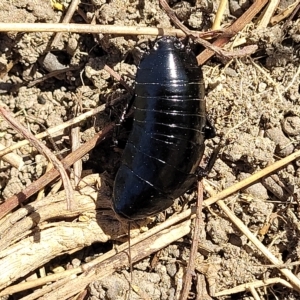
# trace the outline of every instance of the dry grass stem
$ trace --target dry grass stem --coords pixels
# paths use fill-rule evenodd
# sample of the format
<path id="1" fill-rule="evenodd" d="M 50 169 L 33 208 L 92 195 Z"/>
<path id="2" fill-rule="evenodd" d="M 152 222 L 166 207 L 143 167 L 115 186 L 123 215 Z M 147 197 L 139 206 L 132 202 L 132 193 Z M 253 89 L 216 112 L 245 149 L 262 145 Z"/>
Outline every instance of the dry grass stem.
<path id="1" fill-rule="evenodd" d="M 212 26 L 212 29 L 215 30 L 219 29 L 221 26 L 221 21 L 225 11 L 226 7 L 228 4 L 228 0 L 221 0 L 219 4 L 218 8 L 214 22 Z"/>
<path id="2" fill-rule="evenodd" d="M 105 196 L 105 190 L 94 191 L 92 187 L 87 186 L 82 188 L 80 192 L 75 192 L 77 206 L 76 211 L 71 212 L 65 209 L 63 205 L 64 201 L 64 195 L 61 191 L 52 201 L 48 197 L 38 202 L 31 203 L 28 207 L 21 208 L 10 216 L 5 222 L 1 224 L 0 233 L 8 240 L 15 244 L 16 239 L 12 240 L 9 236 L 23 238 L 19 243 L 26 243 L 26 239 L 24 235 L 34 224 L 32 217 L 40 216 L 42 222 L 55 216 L 61 218 L 75 216 L 85 211 L 90 211 L 94 213 L 89 216 L 96 216 L 96 201 L 99 194 Z M 53 247 L 55 244 L 53 239 L 49 239 L 47 232 L 54 229 L 59 233 L 61 229 L 66 226 L 74 233 L 70 235 L 65 235 L 55 234 L 55 239 L 60 238 L 60 247 L 72 241 L 72 245 L 67 246 L 68 251 L 72 251 L 72 248 L 81 248 L 80 243 L 84 244 L 101 240 L 103 242 L 107 239 L 116 237 L 122 230 L 115 227 L 124 226 L 116 220 L 114 220 L 108 215 L 97 213 L 97 222 L 95 222 L 94 217 L 87 219 L 83 222 L 59 223 L 54 223 L 48 228 L 40 228 L 39 239 L 39 243 L 35 243 L 35 248 L 42 247 L 49 249 L 48 253 L 43 253 L 44 257 L 41 262 L 38 253 L 40 253 L 38 249 L 34 250 L 35 255 L 31 257 L 30 269 L 34 269 L 50 255 L 58 255 L 58 253 L 53 253 L 62 250 L 59 248 Z M 190 221 L 189 219 L 191 211 L 183 213 L 180 219 L 176 216 L 131 240 L 133 262 L 135 257 L 139 260 L 164 247 L 170 243 L 187 234 L 190 230 Z M 39 286 L 49 282 L 65 278 L 91 270 L 99 269 L 103 277 L 113 272 L 116 265 L 128 265 L 128 256 L 124 251 L 128 249 L 128 243 L 125 243 L 116 249 L 110 251 L 88 263 L 77 268 L 28 282 L 21 283 L 7 288 L 0 293 L 0 295 L 11 294 L 24 290 Z M 85 240 L 73 238 L 77 235 L 75 231 L 78 226 L 82 226 L 81 229 L 90 231 L 84 234 Z M 29 251 L 21 249 L 14 252 L 16 264 L 19 258 L 25 260 L 24 256 Z M 104 209 L 110 205 L 110 200 L 103 197 L 97 205 Z M 8 247 L 8 251 L 2 250 L 1 255 L 11 257 L 11 252 Z M 85 179 L 90 183 L 96 181 L 96 175 L 91 175 L 89 179 Z M 88 279 L 87 284 L 94 280 L 98 279 L 98 270 L 96 277 Z M 18 275 L 9 274 L 9 277 L 12 281 Z M 178 223 L 175 231 L 170 227 Z M 108 269 L 107 265 L 109 261 L 116 262 L 111 264 Z M 3 243 L 2 247 L 6 247 L 8 243 Z M 44 204 L 51 202 L 51 207 Z M 43 292 L 39 291 L 35 292 L 44 294 L 47 290 Z M 27 218 L 24 218 L 24 214 L 29 214 Z M 136 245 L 139 245 L 137 251 L 135 252 Z M 6 279 L 8 274 L 3 274 Z M 1 283 L 7 285 L 6 281 Z M 79 292 L 78 288 L 74 293 Z M 13 227 L 15 232 L 11 232 Z M 0 261 L 3 265 L 3 259 Z M 10 247 L 14 247 L 13 243 Z M 22 272 L 29 271 L 27 269 Z"/>
<path id="3" fill-rule="evenodd" d="M 56 169 L 52 169 L 27 187 L 19 193 L 9 198 L 3 203 L 0 206 L 0 219 L 13 209 L 23 202 L 29 197 L 33 195 L 41 189 L 52 181 L 57 177 L 58 177 L 59 173 Z M 77 160 L 84 156 L 87 152 L 94 148 L 99 142 L 111 134 L 111 132 L 115 125 L 113 122 L 112 124 L 108 125 L 105 129 L 96 134 L 93 138 L 63 159 L 61 162 L 67 169 L 71 165 Z"/>
<path id="4" fill-rule="evenodd" d="M 258 24 L 257 28 L 265 28 L 269 24 L 270 20 L 272 17 L 280 1 L 281 0 L 274 0 L 269 2 L 261 19 Z"/>
<path id="5" fill-rule="evenodd" d="M 182 37 L 186 35 L 182 30 L 170 28 L 163 28 L 135 26 L 102 25 L 79 24 L 75 24 L 53 23 L 55 24 L 47 23 L 0 23 L 0 32 L 67 32 L 88 33 L 105 34 L 128 35 L 148 35 L 159 36 L 168 35 Z M 194 33 L 199 33 L 194 31 Z"/>
<path id="6" fill-rule="evenodd" d="M 121 83 L 124 88 L 130 93 L 132 93 L 132 90 L 126 83 L 122 78 L 120 75 L 107 65 L 104 65 L 104 70 L 108 72 L 111 76 Z"/>
<path id="7" fill-rule="evenodd" d="M 297 70 L 291 81 L 286 87 L 284 90 L 284 92 L 287 92 L 293 85 L 296 80 L 300 81 L 299 77 L 300 73 L 300 65 L 299 65 Z"/>
<path id="8" fill-rule="evenodd" d="M 80 127 L 77 126 L 71 129 L 71 144 L 72 152 L 76 151 L 79 148 L 80 144 L 80 139 L 79 135 L 80 131 Z M 82 169 L 82 160 L 80 159 L 73 163 L 74 179 L 75 185 L 76 187 L 81 179 Z"/>
<path id="9" fill-rule="evenodd" d="M 212 204 L 221 199 L 223 199 L 232 194 L 254 183 L 263 177 L 267 176 L 279 169 L 283 167 L 294 160 L 295 160 L 300 157 L 300 150 L 299 150 L 284 158 L 261 170 L 249 177 L 241 181 L 213 196 L 205 200 L 203 205 L 205 207 Z"/>
<path id="10" fill-rule="evenodd" d="M 277 15 L 271 18 L 271 22 L 270 20 L 271 25 L 275 25 L 281 21 L 289 17 L 300 3 L 300 0 L 297 0 L 289 6 L 284 10 Z"/>
<path id="11" fill-rule="evenodd" d="M 254 299 L 255 300 L 262 300 L 259 296 L 255 288 L 251 286 L 250 285 L 249 290 L 251 293 Z"/>
<path id="12" fill-rule="evenodd" d="M 10 112 L 6 111 L 3 107 L 0 106 L 0 112 L 5 120 L 7 120 L 11 126 L 29 140 L 31 144 L 35 146 L 35 147 L 39 152 L 47 157 L 49 161 L 51 161 L 60 174 L 62 180 L 64 185 L 65 190 L 67 197 L 66 196 L 67 204 L 68 208 L 71 209 L 71 203 L 73 196 L 73 189 L 65 169 L 63 165 L 49 149 L 45 145 L 35 138 L 33 134 L 27 130 L 24 126 L 17 121 Z"/>
<path id="13" fill-rule="evenodd" d="M 56 137 L 55 133 L 60 134 L 61 131 L 86 119 L 100 112 L 104 111 L 104 110 L 106 106 L 105 104 L 98 107 L 87 112 L 83 113 L 76 117 L 70 120 L 51 128 L 47 129 L 47 131 L 42 132 L 36 135 L 35 136 L 36 139 L 40 139 L 49 136 Z M 30 143 L 28 140 L 23 140 L 3 149 L 0 149 L 0 157 L 4 155 L 22 147 Z"/>
<path id="14" fill-rule="evenodd" d="M 24 165 L 24 161 L 23 161 L 22 157 L 17 154 L 13 153 L 9 153 L 1 157 L 0 155 L 0 160 L 2 160 L 8 163 L 12 166 L 18 169 L 19 170 L 21 170 Z M 0 144 L 0 151 L 7 148 L 4 145 Z"/>
<path id="15" fill-rule="evenodd" d="M 50 72 L 43 76 L 34 80 L 33 80 L 27 84 L 28 89 L 29 88 L 34 86 L 42 82 L 43 82 L 48 79 L 58 75 L 61 74 L 65 73 L 70 71 L 77 70 L 81 67 L 78 66 L 73 66 L 75 67 L 70 67 L 62 69 L 55 70 Z"/>
<path id="16" fill-rule="evenodd" d="M 80 0 L 72 0 L 64 17 L 62 23 L 64 23 L 65 24 L 70 22 L 74 13 L 78 6 L 80 2 Z M 52 42 L 50 47 L 52 48 L 52 49 L 56 47 L 57 43 L 61 40 L 62 32 L 58 32 L 55 36 Z"/>
<path id="17" fill-rule="evenodd" d="M 218 200 L 217 204 L 223 211 L 238 229 L 252 242 L 255 246 L 268 260 L 274 264 L 281 264 L 281 260 L 280 262 L 258 239 L 239 218 L 236 217 L 223 200 Z M 293 287 L 298 291 L 300 291 L 300 281 L 297 276 L 293 274 L 290 270 L 286 268 L 281 268 L 283 269 L 279 269 L 282 274 L 286 276 L 288 280 L 292 283 Z M 208 192 L 214 197 L 215 192 L 211 188 L 206 180 L 203 180 L 204 185 Z M 300 156 L 300 150 L 299 153 Z"/>
<path id="18" fill-rule="evenodd" d="M 202 213 L 203 193 L 203 186 L 202 181 L 199 181 L 198 184 L 197 201 L 196 210 L 195 225 L 193 235 L 192 245 L 191 246 L 189 259 L 187 267 L 185 272 L 184 283 L 183 289 L 181 295 L 180 300 L 184 300 L 188 299 L 189 294 L 192 283 L 192 274 L 194 274 L 195 270 L 195 263 L 198 250 L 199 238 L 200 237 L 201 225 L 203 225 Z"/>
<path id="19" fill-rule="evenodd" d="M 64 278 L 48 286 L 47 285 L 45 286 L 41 289 L 35 291 L 27 296 L 23 297 L 22 300 L 31 300 L 36 299 L 43 296 L 48 293 L 52 292 L 52 291 L 61 287 L 69 284 L 69 282 L 76 278 L 76 275 L 71 275 L 71 276 Z M 39 298 L 42 299 L 44 298 Z M 77 298 L 76 300 L 78 300 Z"/>
<path id="20" fill-rule="evenodd" d="M 269 0 L 256 0 L 250 7 L 246 12 L 233 23 L 230 27 L 226 29 L 226 32 L 231 36 L 237 33 L 243 29 L 248 23 L 250 23 L 253 18 L 258 14 L 268 1 Z M 214 53 L 214 52 L 208 49 L 205 49 L 204 51 L 200 53 L 197 57 L 198 65 L 201 65 L 205 63 Z M 215 46 L 221 47 L 225 45 L 230 39 L 230 37 L 220 37 L 212 44 Z"/>
<path id="21" fill-rule="evenodd" d="M 268 286 L 268 285 L 281 284 L 286 287 L 292 289 L 293 287 L 290 283 L 285 280 L 281 278 L 269 278 L 269 279 L 254 281 L 256 282 L 251 282 L 237 286 L 231 289 L 224 290 L 219 292 L 217 292 L 215 296 L 218 297 L 223 296 L 230 295 L 246 291 L 251 287 L 254 288 L 258 288 Z"/>

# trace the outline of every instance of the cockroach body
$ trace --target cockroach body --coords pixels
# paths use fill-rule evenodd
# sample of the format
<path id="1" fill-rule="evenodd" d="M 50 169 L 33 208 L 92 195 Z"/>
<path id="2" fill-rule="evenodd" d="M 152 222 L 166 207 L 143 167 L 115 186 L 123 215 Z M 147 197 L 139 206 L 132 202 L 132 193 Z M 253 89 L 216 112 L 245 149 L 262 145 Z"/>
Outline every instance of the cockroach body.
<path id="1" fill-rule="evenodd" d="M 116 213 L 128 219 L 140 219 L 157 214 L 173 204 L 174 199 L 184 194 L 197 181 L 198 175 L 197 170 L 205 149 L 204 143 L 206 139 L 214 136 L 214 131 L 207 121 L 206 114 L 205 94 L 202 71 L 197 64 L 196 58 L 189 46 L 185 46 L 176 37 L 163 37 L 158 40 L 148 54 L 143 57 L 137 71 L 135 89 L 135 96 L 133 104 L 134 112 L 133 126 L 123 153 L 120 167 L 115 178 L 113 194 L 113 206 Z"/>

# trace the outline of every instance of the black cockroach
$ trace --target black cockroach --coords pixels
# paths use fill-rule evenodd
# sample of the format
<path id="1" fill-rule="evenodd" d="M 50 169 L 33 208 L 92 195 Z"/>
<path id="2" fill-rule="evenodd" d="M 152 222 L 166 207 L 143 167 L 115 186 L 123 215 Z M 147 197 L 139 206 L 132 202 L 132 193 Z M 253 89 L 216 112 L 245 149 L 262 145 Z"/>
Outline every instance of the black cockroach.
<path id="1" fill-rule="evenodd" d="M 152 50 L 142 59 L 137 71 L 135 87 L 135 95 L 133 104 L 134 112 L 133 127 L 124 150 L 120 166 L 115 179 L 113 194 L 113 204 L 115 212 L 126 218 L 133 219 L 139 219 L 159 213 L 172 205 L 174 199 L 184 194 L 196 181 L 198 177 L 198 167 L 205 149 L 204 140 L 214 136 L 214 130 L 207 120 L 206 115 L 206 106 L 204 98 L 203 74 L 197 64 L 196 57 L 192 51 L 175 37 L 163 37 L 157 40 Z"/>

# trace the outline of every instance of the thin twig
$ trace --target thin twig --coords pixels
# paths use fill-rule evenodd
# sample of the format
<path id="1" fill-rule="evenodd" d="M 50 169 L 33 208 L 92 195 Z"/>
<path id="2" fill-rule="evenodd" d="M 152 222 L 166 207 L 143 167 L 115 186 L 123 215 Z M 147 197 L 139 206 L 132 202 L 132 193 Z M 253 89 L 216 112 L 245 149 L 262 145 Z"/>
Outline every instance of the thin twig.
<path id="1" fill-rule="evenodd" d="M 288 18 L 289 16 L 293 16 L 295 12 L 295 14 L 296 14 L 300 7 L 300 0 L 297 0 L 290 5 L 284 10 L 282 11 L 277 15 L 273 17 L 272 17 L 271 21 L 271 25 L 275 25 L 284 19 Z M 286 26 L 286 24 L 285 24 L 282 29 L 283 30 Z"/>
<path id="2" fill-rule="evenodd" d="M 77 70 L 81 68 L 81 66 L 72 66 L 74 67 L 70 67 L 53 71 L 47 74 L 42 77 L 32 81 L 26 86 L 29 88 L 35 86 L 35 85 L 40 83 L 48 79 L 58 75 L 64 73 L 71 71 Z"/>
<path id="3" fill-rule="evenodd" d="M 215 296 L 215 297 L 219 297 L 233 294 L 240 293 L 244 291 L 248 291 L 246 290 L 251 286 L 254 288 L 258 288 L 268 286 L 268 285 L 281 284 L 286 287 L 292 289 L 293 287 L 290 283 L 285 280 L 281 278 L 270 278 L 268 279 L 260 280 L 252 282 L 249 282 L 235 287 L 231 289 L 224 290 L 216 293 Z"/>
<path id="4" fill-rule="evenodd" d="M 67 203 L 68 209 L 71 209 L 71 203 L 73 196 L 73 189 L 65 169 L 63 165 L 49 149 L 45 145 L 35 138 L 33 134 L 30 132 L 12 116 L 12 114 L 4 109 L 4 108 L 0 106 L 0 112 L 5 119 L 9 122 L 11 126 L 29 140 L 30 142 L 39 152 L 47 157 L 49 161 L 51 161 L 60 174 L 63 182 L 66 194 Z"/>
<path id="5" fill-rule="evenodd" d="M 217 45 L 212 44 L 207 41 L 200 36 L 199 33 L 194 33 L 184 26 L 176 16 L 176 15 L 165 0 L 159 0 L 161 5 L 175 25 L 185 32 L 187 36 L 194 38 L 196 42 L 200 44 L 206 48 L 206 50 L 209 50 L 221 57 L 224 58 L 230 59 L 236 57 L 245 56 L 249 55 L 253 53 L 257 50 L 257 46 L 255 45 L 246 46 L 238 51 L 226 51 L 222 49 Z M 225 35 L 228 36 L 228 34 L 232 35 L 232 32 L 228 31 L 229 32 Z"/>
<path id="6" fill-rule="evenodd" d="M 97 266 L 101 266 L 101 264 L 108 260 L 112 258 L 117 254 L 123 252 L 128 249 L 129 244 L 126 242 L 121 245 L 89 262 L 84 264 L 79 267 L 65 271 L 60 273 L 49 275 L 45 277 L 37 279 L 31 282 L 22 282 L 18 284 L 9 286 L 4 290 L 0 292 L 0 296 L 11 294 L 30 289 L 47 284 L 47 283 L 52 282 L 73 276 L 93 269 Z M 191 218 L 191 210 L 189 209 L 178 215 L 173 216 L 164 222 L 156 226 L 135 238 L 131 239 L 131 247 L 133 247 L 139 243 L 145 243 L 146 240 L 156 235 L 160 232 L 167 229 L 176 224 L 182 222 Z M 128 258 L 126 256 L 126 262 L 128 262 Z"/>
<path id="7" fill-rule="evenodd" d="M 266 7 L 265 12 L 258 25 L 257 28 L 266 28 L 270 21 L 280 1 L 281 0 L 274 0 L 269 2 L 267 8 Z"/>
<path id="8" fill-rule="evenodd" d="M 66 23 L 65 24 L 70 22 L 75 11 L 80 2 L 80 0 L 72 0 L 64 17 L 62 23 Z M 50 47 L 52 48 L 52 49 L 56 47 L 57 44 L 61 38 L 62 34 L 62 32 L 60 32 L 56 34 L 52 42 Z"/>
<path id="9" fill-rule="evenodd" d="M 3 204 L 0 205 L 0 219 L 13 209 L 26 200 L 26 199 L 34 194 L 57 177 L 58 177 L 59 173 L 56 169 L 52 169 L 52 170 L 42 176 L 23 190 L 22 191 L 6 200 Z M 112 123 L 105 128 L 94 136 L 93 138 L 63 159 L 61 162 L 65 168 L 70 166 L 77 160 L 85 155 L 89 151 L 95 147 L 99 142 L 107 137 L 112 131 L 115 125 L 116 124 Z"/>
<path id="10" fill-rule="evenodd" d="M 169 35 L 173 36 L 184 37 L 185 33 L 178 29 L 168 28 L 161 28 L 141 26 L 129 26 L 107 25 L 76 24 L 70 23 L 72 24 L 57 23 L 53 24 L 49 23 L 0 23 L 0 32 L 66 32 L 89 33 L 97 33 L 117 35 L 149 35 L 158 36 Z M 192 32 L 197 33 L 196 30 Z"/>
<path id="11" fill-rule="evenodd" d="M 250 23 L 254 16 L 258 14 L 268 1 L 269 0 L 256 0 L 244 14 L 240 17 L 228 28 L 224 31 L 230 35 L 226 37 L 220 37 L 212 44 L 215 46 L 221 47 L 225 45 L 230 39 L 230 36 L 234 35 L 240 31 L 249 23 Z M 198 65 L 201 65 L 205 63 L 214 53 L 214 52 L 208 49 L 205 49 L 204 51 L 197 56 Z"/>
<path id="12" fill-rule="evenodd" d="M 248 289 L 251 293 L 254 299 L 255 300 L 261 300 L 261 299 L 258 294 L 256 290 L 253 286 L 250 286 Z"/>
<path id="13" fill-rule="evenodd" d="M 55 136 L 55 133 L 59 132 L 64 129 L 76 124 L 88 118 L 89 117 L 99 113 L 100 112 L 104 111 L 104 110 L 106 106 L 105 104 L 100 106 L 82 114 L 70 120 L 51 128 L 47 129 L 47 131 L 42 132 L 36 135 L 35 136 L 36 139 L 41 139 L 48 136 Z M 0 150 L 0 158 L 4 155 L 22 147 L 30 143 L 29 142 L 28 140 L 23 140 L 21 141 L 16 143 L 2 150 Z"/>
<path id="14" fill-rule="evenodd" d="M 269 249 L 264 246 L 258 239 L 248 228 L 239 218 L 237 218 L 223 200 L 217 200 L 217 204 L 224 212 L 232 222 L 253 244 L 268 260 L 274 264 L 282 264 L 277 257 L 270 252 Z M 286 268 L 278 269 L 292 284 L 294 288 L 298 291 L 300 291 L 300 281 L 297 276 L 293 274 L 290 270 Z M 215 195 L 215 193 L 207 181 L 204 178 L 203 181 L 205 188 L 211 195 Z M 299 153 L 300 155 L 300 150 Z"/>
<path id="15" fill-rule="evenodd" d="M 220 28 L 222 18 L 224 14 L 226 7 L 227 4 L 228 6 L 228 0 L 221 0 L 219 5 L 218 8 L 214 21 L 212 27 L 213 30 L 216 30 Z"/>
<path id="16" fill-rule="evenodd" d="M 8 163 L 19 170 L 24 166 L 24 162 L 22 158 L 22 157 L 17 154 L 13 153 L 8 153 L 10 154 L 7 154 L 2 157 L 0 155 L 0 160 L 6 161 Z M 2 150 L 6 148 L 3 144 L 0 144 L 0 150 Z"/>
<path id="17" fill-rule="evenodd" d="M 198 181 L 198 186 L 197 201 L 196 212 L 195 225 L 194 230 L 192 244 L 190 251 L 189 261 L 186 270 L 185 274 L 184 285 L 181 295 L 180 300 L 184 300 L 188 299 L 188 297 L 192 282 L 192 275 L 194 274 L 195 270 L 195 262 L 198 250 L 199 239 L 200 235 L 201 225 L 203 225 L 202 214 L 203 192 L 203 186 L 202 181 Z"/>
<path id="18" fill-rule="evenodd" d="M 132 90 L 126 83 L 120 75 L 107 65 L 104 65 L 104 70 L 108 72 L 111 76 L 121 83 L 124 88 L 130 93 L 132 93 Z"/>
<path id="19" fill-rule="evenodd" d="M 80 144 L 80 140 L 79 135 L 80 131 L 80 127 L 77 126 L 71 129 L 71 142 L 72 152 L 76 151 L 79 148 Z M 80 159 L 73 163 L 74 179 L 75 188 L 77 186 L 81 178 L 82 168 L 82 160 Z"/>
<path id="20" fill-rule="evenodd" d="M 279 169 L 283 167 L 294 160 L 295 160 L 300 157 L 300 150 L 299 150 L 284 158 L 261 170 L 249 177 L 245 179 L 222 191 L 216 195 L 204 200 L 204 205 L 205 207 L 214 203 L 221 199 L 225 198 L 234 193 L 248 186 L 249 186 L 257 181 L 262 178 L 269 175 Z"/>
<path id="21" fill-rule="evenodd" d="M 74 32 L 79 33 L 100 34 L 123 35 L 143 35 L 162 36 L 166 35 L 170 36 L 185 37 L 186 35 L 183 31 L 179 29 L 169 28 L 162 28 L 142 26 L 131 26 L 109 25 L 78 24 L 68 23 L 70 24 L 58 23 L 0 23 L 0 32 Z M 191 31 L 193 34 L 197 34 L 199 37 L 206 38 L 210 38 L 223 33 L 223 31 L 209 31 L 207 32 Z"/>

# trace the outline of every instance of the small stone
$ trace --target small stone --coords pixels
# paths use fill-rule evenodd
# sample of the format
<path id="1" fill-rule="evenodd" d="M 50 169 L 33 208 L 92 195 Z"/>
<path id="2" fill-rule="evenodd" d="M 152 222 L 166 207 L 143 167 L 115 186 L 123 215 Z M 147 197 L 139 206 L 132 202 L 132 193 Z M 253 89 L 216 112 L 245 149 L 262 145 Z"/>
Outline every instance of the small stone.
<path id="1" fill-rule="evenodd" d="M 78 44 L 77 40 L 76 39 L 72 37 L 72 38 L 69 39 L 68 42 L 66 49 L 67 53 L 73 56 L 77 48 Z"/>
<path id="2" fill-rule="evenodd" d="M 191 4 L 185 1 L 183 1 L 176 3 L 173 7 L 173 9 L 175 12 L 177 16 L 182 22 L 186 22 L 191 14 Z"/>
<path id="3" fill-rule="evenodd" d="M 290 136 L 296 136 L 300 134 L 300 117 L 296 116 L 290 116 L 285 118 L 282 124 L 282 128 L 285 133 Z"/>
<path id="4" fill-rule="evenodd" d="M 284 201 L 285 201 L 288 199 L 289 195 L 284 189 L 284 188 L 279 185 L 272 177 L 262 178 L 262 183 L 268 191 L 269 191 L 276 196 L 279 200 Z"/>
<path id="5" fill-rule="evenodd" d="M 72 259 L 72 264 L 74 268 L 79 267 L 81 265 L 81 261 L 77 258 L 73 258 L 75 259 Z"/>
<path id="6" fill-rule="evenodd" d="M 259 82 L 258 88 L 258 92 L 260 92 L 260 93 L 266 90 L 267 84 L 263 82 L 261 82 L 260 84 Z"/>
<path id="7" fill-rule="evenodd" d="M 285 157 L 289 155 L 294 151 L 294 147 L 292 143 L 283 133 L 281 129 L 282 128 L 275 127 L 274 128 L 268 129 L 265 133 L 266 137 L 267 137 L 271 140 L 276 143 L 275 153 L 281 157 Z"/>
<path id="8" fill-rule="evenodd" d="M 255 184 L 254 184 L 243 190 L 245 192 L 250 194 L 254 197 L 260 199 L 265 200 L 269 198 L 267 189 L 259 182 Z M 251 174 L 247 173 L 241 173 L 238 178 L 240 180 L 242 180 L 247 178 L 251 176 Z"/>
<path id="9" fill-rule="evenodd" d="M 45 69 L 50 72 L 53 71 L 60 70 L 66 68 L 67 66 L 60 63 L 57 56 L 49 52 L 49 54 L 48 52 L 42 61 L 42 64 Z"/>
<path id="10" fill-rule="evenodd" d="M 238 73 L 233 69 L 229 67 L 227 67 L 224 71 L 225 74 L 232 77 L 237 77 L 238 75 Z"/>

